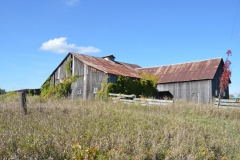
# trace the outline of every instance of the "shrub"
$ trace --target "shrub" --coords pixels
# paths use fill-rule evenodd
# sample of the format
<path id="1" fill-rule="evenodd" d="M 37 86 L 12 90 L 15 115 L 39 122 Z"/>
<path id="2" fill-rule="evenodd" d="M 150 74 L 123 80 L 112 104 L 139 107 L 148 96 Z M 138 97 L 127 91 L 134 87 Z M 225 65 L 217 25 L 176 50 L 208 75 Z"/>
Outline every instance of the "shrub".
<path id="1" fill-rule="evenodd" d="M 113 93 L 130 94 L 134 94 L 138 97 L 141 95 L 145 97 L 155 97 L 156 91 L 157 76 L 151 76 L 153 75 L 147 74 L 139 73 L 142 78 L 141 79 L 137 79 L 131 78 L 124 76 L 119 76 L 116 83 L 110 83 L 107 87 L 108 94 L 109 93 Z"/>
<path id="2" fill-rule="evenodd" d="M 17 101 L 18 99 L 18 93 L 16 92 L 7 92 L 7 93 L 1 96 L 0 97 L 0 101 L 4 102 Z"/>
<path id="3" fill-rule="evenodd" d="M 101 86 L 101 90 L 96 93 L 96 99 L 101 100 L 108 100 L 108 94 L 110 93 L 108 89 L 111 84 L 112 83 L 107 84 L 107 81 L 109 77 L 105 77 L 102 81 Z"/>

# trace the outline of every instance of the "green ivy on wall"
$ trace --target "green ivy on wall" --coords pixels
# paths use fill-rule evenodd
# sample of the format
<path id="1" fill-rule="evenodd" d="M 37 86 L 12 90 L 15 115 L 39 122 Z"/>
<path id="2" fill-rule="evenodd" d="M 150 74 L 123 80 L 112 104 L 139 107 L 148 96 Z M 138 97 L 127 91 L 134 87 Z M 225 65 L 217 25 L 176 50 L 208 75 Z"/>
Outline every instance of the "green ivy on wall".
<path id="1" fill-rule="evenodd" d="M 67 97 L 69 95 L 71 88 L 71 84 L 77 80 L 79 76 L 77 75 L 71 76 L 71 70 L 70 65 L 72 61 L 72 59 L 69 59 L 65 64 L 64 68 L 66 72 L 67 73 L 65 79 L 64 77 L 63 82 L 59 83 L 55 86 L 53 85 L 55 84 L 51 84 L 50 79 L 51 81 L 51 77 L 50 76 L 42 86 L 41 89 L 41 96 L 45 98 L 55 97 L 58 98 Z"/>
<path id="2" fill-rule="evenodd" d="M 94 98 L 99 99 L 105 100 L 108 99 L 108 94 L 109 94 L 108 90 L 109 84 L 108 83 L 108 79 L 109 77 L 108 76 L 106 77 L 102 80 L 101 86 L 101 90 L 100 90 L 96 93 L 96 97 Z"/>
<path id="3" fill-rule="evenodd" d="M 156 93 L 156 86 L 158 79 L 158 77 L 148 74 L 139 73 L 139 74 L 141 77 L 141 79 L 127 77 L 125 76 L 118 76 L 117 82 L 115 83 L 108 83 L 107 85 L 107 79 L 108 77 L 102 81 L 102 87 L 100 91 L 98 92 L 96 97 L 101 99 L 104 98 L 108 97 L 108 94 L 111 93 L 118 93 L 130 95 L 130 94 L 134 94 L 138 97 L 142 96 L 147 97 L 155 97 Z"/>

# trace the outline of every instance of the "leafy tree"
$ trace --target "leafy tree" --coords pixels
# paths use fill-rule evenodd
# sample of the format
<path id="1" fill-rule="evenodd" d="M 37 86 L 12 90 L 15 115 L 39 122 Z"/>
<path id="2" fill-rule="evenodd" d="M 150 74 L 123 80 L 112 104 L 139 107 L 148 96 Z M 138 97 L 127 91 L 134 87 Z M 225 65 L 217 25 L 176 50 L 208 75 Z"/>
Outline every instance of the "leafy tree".
<path id="1" fill-rule="evenodd" d="M 229 98 L 231 99 L 235 96 L 233 94 L 229 94 Z"/>
<path id="2" fill-rule="evenodd" d="M 231 50 L 229 50 L 226 52 L 227 56 L 227 57 L 224 64 L 223 68 L 223 72 L 220 79 L 220 83 L 219 87 L 220 89 L 219 98 L 218 107 L 220 103 L 220 100 L 223 96 L 224 91 L 228 88 L 230 80 L 231 75 L 231 71 L 230 69 L 231 61 L 227 58 L 232 55 L 232 54 Z"/>
<path id="3" fill-rule="evenodd" d="M 5 94 L 6 94 L 6 91 L 5 90 L 0 88 L 0 95 Z"/>
<path id="4" fill-rule="evenodd" d="M 220 89 L 220 94 L 221 98 L 223 96 L 223 92 L 227 89 L 230 81 L 231 73 L 230 68 L 231 62 L 232 61 L 228 60 L 229 55 L 233 54 L 232 53 L 231 50 L 228 50 L 227 53 L 227 59 L 226 57 L 225 63 L 223 67 L 223 71 L 224 70 L 221 77 L 220 82 L 220 87 L 219 85 Z"/>

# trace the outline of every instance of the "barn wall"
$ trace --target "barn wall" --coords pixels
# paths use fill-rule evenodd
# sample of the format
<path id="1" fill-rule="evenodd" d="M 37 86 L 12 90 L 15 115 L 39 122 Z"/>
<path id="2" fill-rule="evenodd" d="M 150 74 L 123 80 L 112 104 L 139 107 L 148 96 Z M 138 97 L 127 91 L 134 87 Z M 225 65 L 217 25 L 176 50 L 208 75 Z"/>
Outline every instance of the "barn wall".
<path id="1" fill-rule="evenodd" d="M 84 91 L 83 93 L 84 87 L 84 63 L 80 61 L 73 56 L 72 60 L 73 70 L 72 74 L 75 75 L 79 75 L 79 79 L 78 77 L 77 81 L 73 82 L 71 86 L 72 92 L 72 97 L 74 98 L 78 98 L 82 99 L 83 97 Z"/>
<path id="2" fill-rule="evenodd" d="M 88 90 L 86 99 L 87 97 L 87 99 L 91 99 L 95 98 L 95 95 L 94 90 L 97 91 L 101 90 L 101 84 L 104 78 L 107 77 L 107 74 L 103 72 L 92 67 L 86 65 L 88 72 L 87 77 L 88 81 L 87 88 Z"/>
<path id="3" fill-rule="evenodd" d="M 218 97 L 219 95 L 220 88 L 219 87 L 220 83 L 220 79 L 223 72 L 223 68 L 224 64 L 222 60 L 221 62 L 214 77 L 212 81 L 212 93 L 213 97 Z M 226 91 L 225 89 L 225 96 L 222 98 L 226 99 L 229 99 L 229 87 Z"/>
<path id="4" fill-rule="evenodd" d="M 195 81 L 185 82 L 174 83 L 158 84 L 157 87 L 158 92 L 168 91 L 173 95 L 174 99 L 182 99 L 188 101 L 193 101 L 205 103 L 209 103 L 212 102 L 212 89 L 211 84 L 212 86 L 211 80 L 203 80 L 199 81 Z"/>
<path id="5" fill-rule="evenodd" d="M 116 82 L 118 78 L 118 76 L 113 74 L 108 74 L 108 83 L 116 83 Z"/>
<path id="6" fill-rule="evenodd" d="M 55 84 L 55 74 L 53 74 L 50 79 L 50 83 L 53 84 Z"/>
<path id="7" fill-rule="evenodd" d="M 54 71 L 51 76 L 50 83 L 56 85 L 61 82 L 62 82 L 65 77 L 66 79 L 67 74 L 64 68 L 64 67 L 67 62 L 67 61 L 71 59 L 71 54 L 69 54 L 69 56 L 65 58 L 62 62 Z"/>
<path id="8" fill-rule="evenodd" d="M 81 61 L 74 57 L 73 58 L 73 75 L 79 75 L 79 77 L 77 81 L 73 83 L 71 87 L 72 89 L 72 97 L 75 98 L 87 99 L 91 99 L 95 98 L 94 87 L 95 89 L 95 91 L 99 91 L 101 89 L 101 85 L 102 81 L 107 75 L 107 74 L 101 71 L 89 66 L 85 64 Z"/>

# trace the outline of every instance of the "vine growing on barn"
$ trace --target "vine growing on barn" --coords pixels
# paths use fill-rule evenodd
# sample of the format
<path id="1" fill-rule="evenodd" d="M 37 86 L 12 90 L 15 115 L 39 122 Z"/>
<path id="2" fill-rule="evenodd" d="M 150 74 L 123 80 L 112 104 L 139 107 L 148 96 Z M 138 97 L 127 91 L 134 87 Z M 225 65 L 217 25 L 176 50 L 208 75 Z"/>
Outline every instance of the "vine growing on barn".
<path id="1" fill-rule="evenodd" d="M 228 58 L 230 58 L 228 57 L 232 55 L 232 54 L 231 50 L 229 50 L 226 52 L 227 56 L 227 57 L 224 64 L 223 68 L 223 72 L 220 79 L 220 83 L 219 88 L 220 88 L 219 97 L 219 101 L 220 103 L 220 99 L 222 98 L 225 91 L 228 87 L 230 82 L 231 72 L 230 68 L 231 62 Z M 218 104 L 219 107 L 219 103 L 218 102 Z"/>
<path id="2" fill-rule="evenodd" d="M 64 69 L 65 67 L 66 76 L 63 80 L 63 82 L 59 83 L 56 85 L 55 86 L 50 82 L 51 78 L 50 76 L 42 86 L 41 89 L 41 96 L 45 98 L 55 97 L 58 98 L 67 97 L 69 95 L 71 87 L 71 84 L 77 80 L 79 76 L 77 75 L 71 76 L 71 70 L 70 66 L 72 61 L 72 58 L 65 63 Z"/>
<path id="3" fill-rule="evenodd" d="M 114 93 L 129 94 L 134 94 L 138 97 L 142 96 L 147 97 L 155 97 L 156 91 L 156 85 L 158 78 L 158 77 L 148 74 L 139 73 L 139 74 L 141 77 L 141 79 L 132 78 L 124 76 L 118 76 L 117 82 L 115 83 L 109 83 L 106 87 L 105 92 L 106 94 L 110 93 Z"/>
<path id="4" fill-rule="evenodd" d="M 108 99 L 108 95 L 109 93 L 108 89 L 111 84 L 110 82 L 108 85 L 108 79 L 109 77 L 108 76 L 106 77 L 102 80 L 101 86 L 101 90 L 96 93 L 96 99 L 107 100 Z"/>

